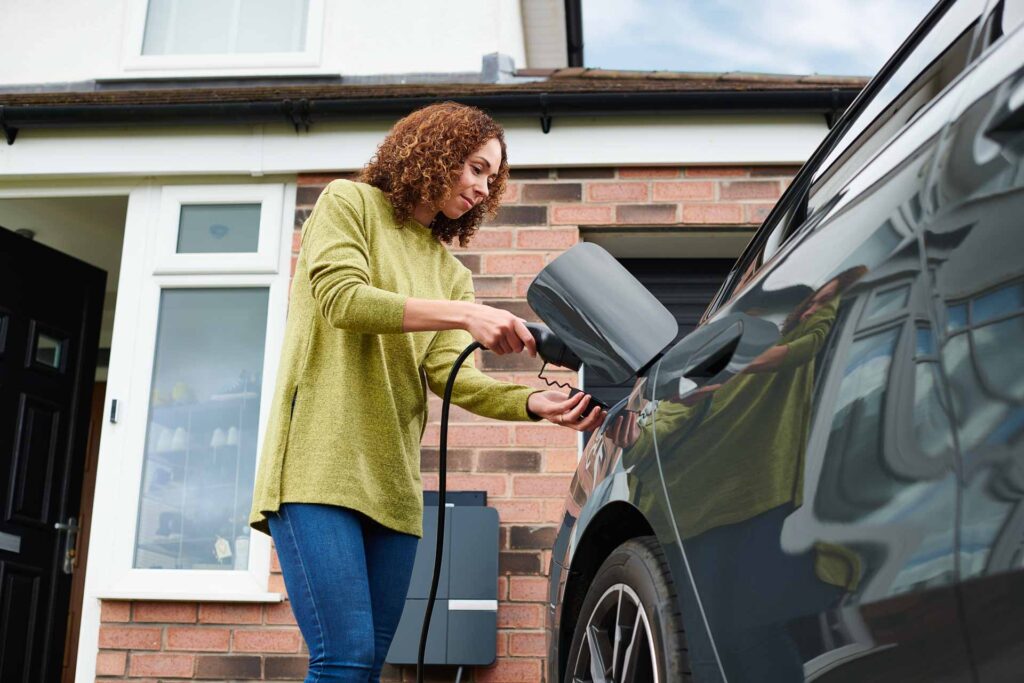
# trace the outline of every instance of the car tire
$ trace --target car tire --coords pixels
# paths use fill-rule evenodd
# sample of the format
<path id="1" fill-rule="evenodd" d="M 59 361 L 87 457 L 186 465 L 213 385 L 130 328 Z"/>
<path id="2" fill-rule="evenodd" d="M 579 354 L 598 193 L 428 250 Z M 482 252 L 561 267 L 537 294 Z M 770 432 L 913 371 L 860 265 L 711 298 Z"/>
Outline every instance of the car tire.
<path id="1" fill-rule="evenodd" d="M 629 540 L 616 548 L 602 564 L 593 578 L 579 613 L 567 662 L 565 683 L 673 683 L 692 680 L 682 616 L 677 608 L 678 600 L 665 555 L 655 537 L 648 536 Z"/>

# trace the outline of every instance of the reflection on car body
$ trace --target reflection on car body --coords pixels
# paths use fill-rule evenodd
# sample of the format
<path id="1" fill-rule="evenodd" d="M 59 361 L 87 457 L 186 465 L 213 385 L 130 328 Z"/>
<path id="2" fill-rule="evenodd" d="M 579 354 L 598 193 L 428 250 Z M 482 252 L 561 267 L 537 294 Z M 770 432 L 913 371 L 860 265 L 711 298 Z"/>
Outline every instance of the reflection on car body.
<path id="1" fill-rule="evenodd" d="M 629 670 L 621 651 L 601 644 L 623 638 L 648 653 L 658 680 L 739 681 L 1013 681 L 1024 668 L 1024 383 L 1024 166 L 1024 36 L 1006 3 L 940 3 L 890 68 L 803 169 L 734 269 L 700 328 L 665 351 L 585 447 L 552 556 L 549 671 L 551 680 L 622 680 L 609 672 Z M 652 627 L 639 639 L 629 625 L 602 621 L 591 589 L 604 579 L 610 554 L 639 539 L 662 550 L 664 561 L 647 561 L 653 582 L 668 581 L 677 593 L 668 605 L 647 605 L 652 621 L 680 619 L 684 635 Z"/>

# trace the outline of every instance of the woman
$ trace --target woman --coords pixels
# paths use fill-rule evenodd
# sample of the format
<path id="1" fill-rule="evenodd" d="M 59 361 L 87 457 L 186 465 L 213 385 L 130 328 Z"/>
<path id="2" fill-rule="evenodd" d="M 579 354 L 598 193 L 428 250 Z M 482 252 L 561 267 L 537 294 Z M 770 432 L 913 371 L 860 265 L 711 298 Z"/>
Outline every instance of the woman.
<path id="1" fill-rule="evenodd" d="M 273 536 L 293 611 L 311 653 L 307 681 L 377 681 L 405 601 L 418 537 L 423 534 L 419 447 L 427 417 L 426 385 L 441 395 L 456 356 L 475 339 L 496 354 L 537 351 L 523 320 L 506 311 L 474 303 L 472 274 L 444 246 L 456 238 L 465 247 L 483 219 L 496 213 L 509 171 L 502 128 L 480 110 L 448 102 L 425 107 L 398 121 L 356 183 L 337 179 L 325 188 L 304 226 L 292 287 L 284 347 L 257 479 L 250 524 Z M 452 402 L 479 415 L 502 420 L 548 420 L 579 431 L 594 429 L 607 414 L 598 408 L 583 417 L 590 398 L 495 381 L 475 369 L 471 356 L 459 371 Z"/>

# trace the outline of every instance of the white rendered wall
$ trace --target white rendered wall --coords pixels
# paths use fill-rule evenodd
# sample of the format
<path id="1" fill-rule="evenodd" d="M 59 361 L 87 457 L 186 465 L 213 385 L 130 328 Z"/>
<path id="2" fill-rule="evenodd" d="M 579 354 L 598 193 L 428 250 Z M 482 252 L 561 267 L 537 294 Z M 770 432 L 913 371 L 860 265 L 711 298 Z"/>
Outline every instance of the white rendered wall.
<path id="1" fill-rule="evenodd" d="M 152 71 L 127 68 L 126 46 L 132 42 L 132 16 L 143 15 L 147 0 L 47 0 L 43 2 L 3 2 L 3 16 L 0 22 L 0 86 L 85 81 L 97 79 L 308 74 L 347 76 L 416 73 L 480 72 L 482 56 L 499 51 L 512 56 L 519 67 L 526 66 L 520 0 L 446 0 L 437 3 L 418 0 L 386 0 L 382 3 L 353 0 L 324 0 L 310 20 L 321 29 L 321 47 L 311 66 L 273 67 L 262 65 L 230 68 L 209 64 L 192 68 L 177 68 Z"/>
<path id="2" fill-rule="evenodd" d="M 315 124 L 310 132 L 297 134 L 287 125 L 192 128 L 86 128 L 73 130 L 23 129 L 13 146 L 0 143 L 0 177 L 6 184 L 21 180 L 57 178 L 239 174 L 254 176 L 316 171 L 353 170 L 361 168 L 373 154 L 393 120 L 375 122 Z M 615 166 L 759 164 L 802 164 L 828 131 L 823 117 L 815 115 L 761 116 L 738 114 L 710 116 L 555 118 L 549 134 L 542 134 L 537 118 L 500 120 L 505 127 L 511 164 L 516 167 Z"/>

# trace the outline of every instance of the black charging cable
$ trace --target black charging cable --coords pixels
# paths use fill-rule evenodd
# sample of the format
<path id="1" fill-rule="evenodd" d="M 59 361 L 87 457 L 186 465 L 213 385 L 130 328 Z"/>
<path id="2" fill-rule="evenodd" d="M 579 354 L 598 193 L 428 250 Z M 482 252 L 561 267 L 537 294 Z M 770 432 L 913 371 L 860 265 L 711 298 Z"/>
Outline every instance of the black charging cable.
<path id="1" fill-rule="evenodd" d="M 438 459 L 438 489 L 437 538 L 432 579 L 421 630 L 416 669 L 416 683 L 423 683 L 423 673 L 425 653 L 430 622 L 440 578 L 443 551 L 446 504 L 446 457 L 448 426 L 451 397 L 458 372 L 466 358 L 477 349 L 485 349 L 479 342 L 474 341 L 464 349 L 454 363 L 449 375 L 444 392 L 442 407 Z"/>

